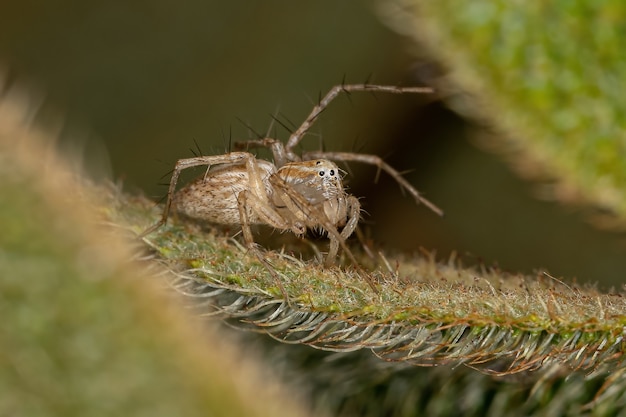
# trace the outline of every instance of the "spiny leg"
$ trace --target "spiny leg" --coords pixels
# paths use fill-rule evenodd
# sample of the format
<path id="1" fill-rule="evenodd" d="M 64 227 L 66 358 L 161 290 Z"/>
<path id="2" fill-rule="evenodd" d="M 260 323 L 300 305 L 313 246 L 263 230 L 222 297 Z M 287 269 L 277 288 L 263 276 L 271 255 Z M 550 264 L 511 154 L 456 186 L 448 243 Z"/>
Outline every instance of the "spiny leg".
<path id="1" fill-rule="evenodd" d="M 309 115 L 297 130 L 290 135 L 285 148 L 287 159 L 291 161 L 296 161 L 300 158 L 294 153 L 293 149 L 302 139 L 305 134 L 325 109 L 339 94 L 343 92 L 348 94 L 352 92 L 370 91 L 371 92 L 382 92 L 395 94 L 416 93 L 432 93 L 434 90 L 428 87 L 407 87 L 389 86 L 366 84 L 351 84 L 347 85 L 338 85 L 333 87 L 314 107 Z"/>
<path id="2" fill-rule="evenodd" d="M 340 245 L 356 269 L 363 272 L 362 276 L 377 295 L 379 292 L 370 277 L 362 271 L 356 259 L 351 251 L 346 244 L 345 241 L 352 231 L 346 231 L 345 237 L 339 233 L 334 224 L 332 224 L 324 212 L 320 207 L 311 204 L 300 194 L 295 191 L 278 176 L 274 175 L 269 179 L 278 195 L 292 213 L 297 214 L 298 211 L 305 216 L 309 220 L 313 219 L 315 225 L 319 225 L 327 232 L 330 242 L 330 247 L 328 255 L 325 262 L 326 267 L 332 265 Z M 353 217 L 353 221 L 358 223 L 358 217 Z"/>
<path id="3" fill-rule="evenodd" d="M 376 155 L 342 152 L 325 152 L 315 151 L 313 152 L 306 152 L 303 156 L 305 160 L 322 158 L 339 161 L 351 161 L 364 163 L 377 166 L 379 171 L 382 170 L 387 173 L 416 200 L 416 204 L 423 204 L 437 214 L 443 217 L 443 210 L 425 198 L 396 170 L 388 164 L 380 157 Z"/>
<path id="4" fill-rule="evenodd" d="M 182 171 L 188 168 L 205 165 L 209 166 L 221 164 L 236 164 L 255 159 L 253 155 L 247 152 L 233 152 L 228 154 L 213 156 L 203 156 L 178 160 L 173 171 L 168 190 L 165 206 L 160 220 L 140 234 L 139 239 L 153 232 L 158 229 L 166 223 L 171 207 L 173 197 L 180 174 Z"/>
<path id="5" fill-rule="evenodd" d="M 331 241 L 335 238 L 346 252 L 350 259 L 354 264 L 358 264 L 356 260 L 338 231 L 335 226 L 330 221 L 322 209 L 310 203 L 306 198 L 296 191 L 281 178 L 275 175 L 270 178 L 270 179 L 276 194 L 285 205 L 288 211 L 296 217 L 308 219 L 307 223 L 309 227 L 319 225 L 327 232 Z M 325 264 L 328 266 L 335 260 L 327 256 Z"/>
<path id="6" fill-rule="evenodd" d="M 293 162 L 300 161 L 300 158 L 296 156 L 297 159 L 288 159 L 285 148 L 285 146 L 281 141 L 270 138 L 262 138 L 264 139 L 251 140 L 240 142 L 234 142 L 235 149 L 240 150 L 247 150 L 251 148 L 255 148 L 262 147 L 270 149 L 274 158 L 274 163 L 278 169 L 279 168 L 289 162 Z"/>
<path id="7" fill-rule="evenodd" d="M 247 247 L 263 265 L 273 278 L 287 302 L 290 303 L 290 299 L 287 292 L 282 283 L 280 278 L 272 266 L 265 258 L 254 242 L 247 213 L 248 201 L 248 197 L 254 199 L 254 195 L 249 193 L 246 191 L 241 191 L 237 197 L 238 207 L 241 223 L 242 233 Z"/>
<path id="8" fill-rule="evenodd" d="M 258 216 L 262 223 L 280 230 L 289 230 L 297 236 L 301 236 L 305 234 L 306 230 L 306 225 L 301 221 L 286 218 L 277 211 L 274 205 L 264 198 L 261 198 L 250 191 L 244 190 L 238 194 L 238 199 L 244 199 L 245 203 L 244 207 L 253 211 Z M 240 215 L 242 222 L 242 226 L 244 220 L 248 221 L 247 212 L 242 213 L 240 207 Z M 249 244 L 252 240 L 252 235 L 246 236 L 244 231 L 244 237 Z"/>

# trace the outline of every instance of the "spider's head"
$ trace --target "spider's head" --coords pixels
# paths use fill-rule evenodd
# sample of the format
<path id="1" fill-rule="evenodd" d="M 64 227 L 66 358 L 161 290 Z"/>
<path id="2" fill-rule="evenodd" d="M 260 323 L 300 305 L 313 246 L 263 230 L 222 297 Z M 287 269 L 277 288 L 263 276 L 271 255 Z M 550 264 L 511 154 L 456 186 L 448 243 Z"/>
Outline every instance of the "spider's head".
<path id="1" fill-rule="evenodd" d="M 285 165 L 278 170 L 278 175 L 289 185 L 295 190 L 306 198 L 310 202 L 314 204 L 322 202 L 332 198 L 335 198 L 344 194 L 340 170 L 334 162 L 323 159 L 304 161 L 289 163 Z"/>
<path id="2" fill-rule="evenodd" d="M 335 183 L 341 185 L 341 173 L 338 167 L 334 162 L 327 160 L 320 160 L 310 161 L 315 163 L 316 172 L 318 177 L 324 182 Z"/>

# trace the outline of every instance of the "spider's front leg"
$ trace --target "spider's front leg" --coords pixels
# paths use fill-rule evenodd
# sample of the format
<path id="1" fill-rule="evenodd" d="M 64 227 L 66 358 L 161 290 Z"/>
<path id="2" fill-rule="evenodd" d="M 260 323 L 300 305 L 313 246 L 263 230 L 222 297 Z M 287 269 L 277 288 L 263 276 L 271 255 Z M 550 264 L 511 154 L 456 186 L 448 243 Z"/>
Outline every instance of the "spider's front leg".
<path id="1" fill-rule="evenodd" d="M 330 90 L 314 107 L 309 115 L 301 125 L 290 136 L 284 148 L 287 159 L 293 161 L 300 160 L 294 151 L 294 147 L 299 144 L 308 130 L 329 105 L 339 94 L 343 93 L 348 95 L 352 92 L 377 92 L 395 94 L 402 94 L 415 93 L 419 94 L 428 93 L 432 93 L 434 90 L 428 87 L 404 87 L 384 85 L 364 84 L 343 84 L 332 87 Z"/>
<path id="2" fill-rule="evenodd" d="M 326 266 L 334 265 L 339 246 L 341 246 L 345 253 L 356 268 L 360 269 L 358 262 L 346 244 L 346 239 L 355 231 L 360 215 L 360 205 L 356 197 L 344 195 L 334 199 L 327 200 L 321 204 L 312 204 L 302 195 L 277 175 L 273 175 L 270 179 L 278 195 L 284 202 L 290 213 L 306 220 L 309 227 L 321 227 L 328 235 L 330 242 L 329 252 L 325 262 Z M 330 217 L 336 217 L 328 214 L 327 210 L 332 213 L 343 216 L 348 209 L 349 219 L 340 234 L 337 229 L 336 218 L 331 221 Z M 369 275 L 365 273 L 363 278 L 377 295 L 379 291 Z"/>
<path id="3" fill-rule="evenodd" d="M 380 157 L 376 155 L 345 152 L 334 152 L 312 151 L 303 154 L 303 159 L 307 160 L 320 158 L 324 158 L 336 161 L 342 161 L 349 162 L 351 161 L 364 163 L 376 166 L 379 173 L 381 169 L 388 174 L 405 190 L 414 198 L 417 204 L 423 204 L 438 215 L 443 217 L 443 210 L 421 195 L 419 191 L 412 186 L 402 175 L 402 174 L 388 164 Z"/>
<path id="4" fill-rule="evenodd" d="M 331 247 L 324 263 L 327 266 L 333 265 L 338 251 L 338 246 L 341 246 L 354 265 L 359 265 L 355 257 L 345 243 L 346 238 L 350 235 L 357 225 L 352 223 L 358 222 L 358 216 L 352 216 L 351 223 L 344 235 L 337 230 L 337 223 L 340 223 L 335 219 L 331 220 L 331 217 L 336 217 L 337 213 L 345 212 L 346 207 L 344 203 L 338 203 L 339 200 L 324 200 L 318 203 L 313 203 L 308 199 L 293 186 L 277 175 L 273 175 L 270 179 L 272 185 L 277 199 L 283 202 L 284 207 L 283 211 L 288 215 L 305 223 L 307 227 L 312 228 L 320 227 L 326 232 L 331 242 Z M 359 205 L 356 210 L 361 210 Z"/>
<path id="5" fill-rule="evenodd" d="M 325 262 L 326 266 L 334 265 L 339 246 L 341 246 L 345 253 L 356 268 L 360 269 L 358 262 L 346 244 L 346 239 L 353 233 L 357 226 L 360 214 L 360 205 L 357 198 L 341 193 L 333 198 L 328 198 L 317 203 L 312 203 L 301 193 L 277 174 L 271 176 L 270 180 L 277 198 L 283 201 L 285 210 L 289 215 L 306 222 L 306 227 L 321 227 L 328 235 L 330 242 L 329 252 Z M 363 273 L 363 277 L 375 293 L 379 292 L 369 275 Z M 340 234 L 336 226 L 344 223 L 340 220 L 347 215 L 349 219 Z"/>

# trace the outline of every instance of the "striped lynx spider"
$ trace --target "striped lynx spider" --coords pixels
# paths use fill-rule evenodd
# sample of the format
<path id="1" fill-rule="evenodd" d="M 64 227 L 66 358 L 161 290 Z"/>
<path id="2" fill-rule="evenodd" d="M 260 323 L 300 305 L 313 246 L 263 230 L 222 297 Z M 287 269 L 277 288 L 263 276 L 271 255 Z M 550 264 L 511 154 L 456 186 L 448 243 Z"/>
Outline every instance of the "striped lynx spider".
<path id="1" fill-rule="evenodd" d="M 346 193 L 342 184 L 341 171 L 333 161 L 355 161 L 374 165 L 386 172 L 419 203 L 424 204 L 440 216 L 443 211 L 427 200 L 394 169 L 377 156 L 357 153 L 335 152 L 305 152 L 299 157 L 293 150 L 327 106 L 341 93 L 364 91 L 402 94 L 432 92 L 430 88 L 385 86 L 366 84 L 334 86 L 316 105 L 300 127 L 291 134 L 286 144 L 270 138 L 249 141 L 236 144 L 237 149 L 246 149 L 250 147 L 266 147 L 272 151 L 274 162 L 258 159 L 251 153 L 242 151 L 232 152 L 223 155 L 201 156 L 178 160 L 172 174 L 164 210 L 161 219 L 141 235 L 147 235 L 165 224 L 172 206 L 185 216 L 213 223 L 240 225 L 246 245 L 266 264 L 255 246 L 250 226 L 256 224 L 262 224 L 303 236 L 307 230 L 315 228 L 323 230 L 330 240 L 329 250 L 325 260 L 326 266 L 334 264 L 340 246 L 356 266 L 357 262 L 345 243 L 355 230 L 359 221 L 361 208 L 357 198 Z M 179 174 L 187 168 L 204 165 L 208 167 L 206 173 L 175 193 Z"/>

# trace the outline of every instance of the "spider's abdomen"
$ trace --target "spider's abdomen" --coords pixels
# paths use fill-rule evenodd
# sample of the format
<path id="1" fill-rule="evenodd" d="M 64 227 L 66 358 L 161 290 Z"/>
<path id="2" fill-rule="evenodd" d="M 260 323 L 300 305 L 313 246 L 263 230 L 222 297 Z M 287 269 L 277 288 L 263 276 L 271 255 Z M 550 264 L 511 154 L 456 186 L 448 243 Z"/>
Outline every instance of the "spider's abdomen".
<path id="1" fill-rule="evenodd" d="M 255 190 L 251 186 L 250 177 L 245 165 L 222 165 L 211 170 L 206 176 L 201 176 L 181 189 L 174 195 L 173 202 L 176 211 L 188 217 L 213 223 L 228 224 L 242 224 L 237 202 L 238 194 L 245 190 L 255 194 L 260 191 L 266 194 L 270 193 L 269 176 L 275 171 L 275 167 L 269 162 L 258 160 L 256 165 L 260 171 L 265 190 Z M 248 217 L 250 224 L 256 224 L 263 223 L 255 212 L 248 209 Z"/>

